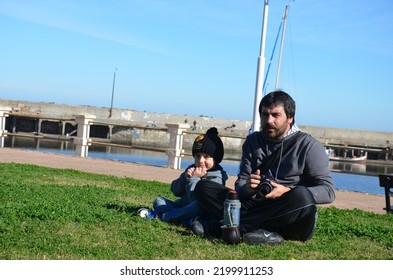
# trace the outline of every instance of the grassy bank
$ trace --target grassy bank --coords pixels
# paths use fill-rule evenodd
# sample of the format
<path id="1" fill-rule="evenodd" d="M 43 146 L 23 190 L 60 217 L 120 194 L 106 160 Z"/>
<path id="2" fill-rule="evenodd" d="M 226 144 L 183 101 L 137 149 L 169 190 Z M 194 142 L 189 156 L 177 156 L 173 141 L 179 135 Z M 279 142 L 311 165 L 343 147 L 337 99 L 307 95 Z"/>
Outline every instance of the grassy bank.
<path id="1" fill-rule="evenodd" d="M 284 245 L 275 247 L 268 246 L 228 245 L 217 239 L 202 239 L 195 236 L 188 230 L 181 226 L 164 223 L 158 220 L 147 221 L 137 216 L 136 211 L 141 207 L 149 207 L 156 196 L 173 197 L 169 191 L 169 184 L 143 181 L 67 170 L 54 169 L 22 164 L 0 164 L 0 259 L 93 259 L 98 260 L 121 259 L 282 259 L 393 259 L 393 215 L 371 213 L 358 210 L 341 210 L 334 208 L 319 208 L 319 218 L 317 230 L 313 239 L 305 243 L 286 241 Z"/>

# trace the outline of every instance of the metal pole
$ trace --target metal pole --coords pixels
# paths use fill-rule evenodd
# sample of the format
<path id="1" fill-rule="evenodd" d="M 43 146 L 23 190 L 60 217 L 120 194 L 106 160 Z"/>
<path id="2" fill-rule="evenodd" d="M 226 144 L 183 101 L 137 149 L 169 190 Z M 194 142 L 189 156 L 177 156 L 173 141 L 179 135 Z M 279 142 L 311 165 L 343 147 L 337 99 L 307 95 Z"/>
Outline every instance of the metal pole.
<path id="1" fill-rule="evenodd" d="M 267 26 L 268 10 L 268 0 L 264 0 L 264 8 L 262 24 L 260 54 L 258 58 L 257 74 L 256 81 L 255 93 L 254 106 L 253 119 L 252 128 L 252 132 L 259 131 L 260 127 L 259 104 L 262 98 L 262 88 L 264 76 L 265 56 L 264 51 L 265 53 L 266 30 Z"/>
<path id="2" fill-rule="evenodd" d="M 109 119 L 112 116 L 113 102 L 114 95 L 115 83 L 117 68 L 117 66 L 114 72 L 113 79 L 112 94 L 111 101 L 111 105 L 109 115 Z"/>
<path id="3" fill-rule="evenodd" d="M 282 51 L 284 43 L 284 39 L 286 27 L 286 22 L 288 11 L 288 4 L 285 9 L 284 14 L 282 20 L 283 18 L 283 28 L 282 32 L 280 50 L 278 64 L 276 78 L 275 86 L 275 90 L 277 90 L 278 86 L 279 76 L 281 63 L 282 57 Z"/>

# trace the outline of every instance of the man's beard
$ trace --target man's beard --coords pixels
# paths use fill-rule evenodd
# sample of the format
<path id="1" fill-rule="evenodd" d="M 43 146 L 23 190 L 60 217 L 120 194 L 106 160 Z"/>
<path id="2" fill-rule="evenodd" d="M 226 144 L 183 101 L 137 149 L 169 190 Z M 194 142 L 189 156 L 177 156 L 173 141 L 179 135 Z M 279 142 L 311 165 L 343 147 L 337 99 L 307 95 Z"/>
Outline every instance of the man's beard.
<path id="1" fill-rule="evenodd" d="M 274 140 L 278 140 L 282 138 L 285 132 L 285 130 L 284 128 L 278 129 L 274 127 L 269 126 L 265 126 L 263 129 L 264 133 L 269 137 L 267 138 Z"/>

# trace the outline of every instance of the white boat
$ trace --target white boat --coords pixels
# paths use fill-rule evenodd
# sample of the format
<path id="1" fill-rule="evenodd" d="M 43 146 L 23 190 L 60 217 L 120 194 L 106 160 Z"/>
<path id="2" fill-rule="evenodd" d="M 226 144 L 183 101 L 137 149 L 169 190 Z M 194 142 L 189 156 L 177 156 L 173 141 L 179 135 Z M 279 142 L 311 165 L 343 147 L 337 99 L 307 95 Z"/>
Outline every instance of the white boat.
<path id="1" fill-rule="evenodd" d="M 350 162 L 360 162 L 368 160 L 366 155 L 363 156 L 357 157 L 356 156 L 352 157 L 347 157 L 333 156 L 329 156 L 329 159 L 333 161 L 337 161 Z"/>
<path id="2" fill-rule="evenodd" d="M 333 150 L 331 149 L 326 149 L 326 152 L 329 157 L 329 160 L 335 161 L 350 162 L 362 162 L 367 160 L 367 155 L 358 156 L 346 157 L 336 156 Z"/>

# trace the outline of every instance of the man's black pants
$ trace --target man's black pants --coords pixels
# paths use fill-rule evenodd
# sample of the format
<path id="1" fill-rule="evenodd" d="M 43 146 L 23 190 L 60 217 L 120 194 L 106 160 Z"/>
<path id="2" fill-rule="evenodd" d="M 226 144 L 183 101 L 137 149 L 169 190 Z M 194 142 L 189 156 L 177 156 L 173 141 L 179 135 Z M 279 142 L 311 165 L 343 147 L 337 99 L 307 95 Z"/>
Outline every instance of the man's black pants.
<path id="1" fill-rule="evenodd" d="M 317 219 L 317 210 L 314 199 L 310 191 L 305 187 L 298 186 L 286 193 L 281 197 L 277 199 L 252 199 L 242 202 L 240 218 L 240 226 L 243 233 L 252 231 L 258 228 L 278 232 L 284 239 L 305 241 L 310 239 L 313 235 Z M 206 180 L 200 180 L 196 186 L 195 191 L 195 197 L 207 217 L 211 220 L 216 220 L 217 223 L 223 219 L 223 204 L 226 198 L 229 189 L 221 184 Z"/>

